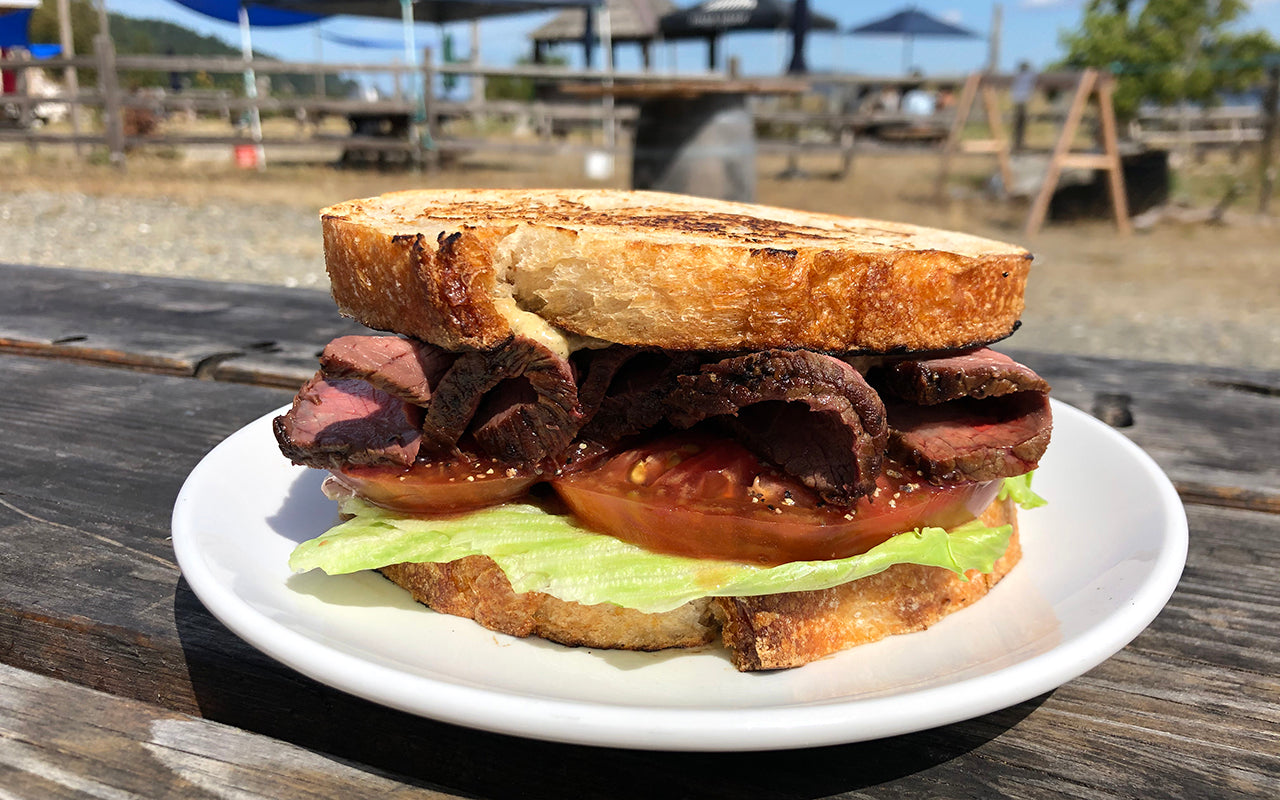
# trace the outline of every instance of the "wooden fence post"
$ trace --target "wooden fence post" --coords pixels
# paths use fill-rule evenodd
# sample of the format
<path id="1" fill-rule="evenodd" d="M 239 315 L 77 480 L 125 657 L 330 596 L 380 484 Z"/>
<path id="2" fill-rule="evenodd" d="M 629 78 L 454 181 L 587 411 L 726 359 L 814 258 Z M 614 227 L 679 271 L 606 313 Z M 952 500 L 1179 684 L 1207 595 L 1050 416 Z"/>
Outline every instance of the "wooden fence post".
<path id="1" fill-rule="evenodd" d="M 103 119 L 104 133 L 111 163 L 121 168 L 125 167 L 125 145 L 123 127 L 123 115 L 124 107 L 116 67 L 114 44 L 109 34 L 99 34 L 95 39 L 95 52 L 98 62 L 98 83 L 103 105 Z"/>
<path id="2" fill-rule="evenodd" d="M 32 92 L 29 64 L 33 60 L 28 52 L 19 51 L 17 57 L 9 62 L 11 64 L 10 71 L 14 73 L 16 81 L 16 93 L 20 100 L 21 104 L 18 110 L 19 118 L 19 127 L 27 133 L 27 147 L 33 156 L 38 150 L 37 141 L 34 135 L 36 129 L 34 112 L 36 99 Z"/>
<path id="3" fill-rule="evenodd" d="M 418 138 L 420 162 L 425 164 L 429 170 L 438 169 L 440 162 L 440 155 L 434 136 L 434 110 L 433 105 L 436 74 L 432 47 L 423 48 L 422 61 L 422 85 L 420 90 L 419 105 L 421 131 Z"/>
<path id="4" fill-rule="evenodd" d="M 1263 127 L 1259 155 L 1259 171 L 1261 181 L 1258 210 L 1259 214 L 1265 215 L 1269 213 L 1271 198 L 1274 192 L 1278 168 L 1275 162 L 1277 149 L 1280 149 L 1280 58 L 1269 65 L 1267 88 L 1264 96 L 1263 109 Z"/>

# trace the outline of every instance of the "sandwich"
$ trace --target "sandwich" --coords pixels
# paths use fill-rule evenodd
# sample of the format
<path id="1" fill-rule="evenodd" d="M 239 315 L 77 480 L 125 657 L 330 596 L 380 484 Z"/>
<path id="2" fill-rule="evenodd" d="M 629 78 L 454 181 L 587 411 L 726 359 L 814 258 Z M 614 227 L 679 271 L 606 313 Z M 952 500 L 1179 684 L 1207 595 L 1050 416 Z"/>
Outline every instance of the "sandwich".
<path id="1" fill-rule="evenodd" d="M 989 347 L 1017 328 L 1032 256 L 1018 246 L 924 227 L 649 192 L 524 190 L 419 190 L 345 202 L 322 210 L 324 253 L 333 296 L 340 311 L 384 335 L 338 337 L 323 349 L 319 369 L 273 426 L 282 454 L 296 463 L 327 471 L 324 493 L 339 503 L 341 522 L 293 552 L 291 567 L 337 574 L 376 569 L 435 611 L 469 618 L 491 630 L 574 646 L 651 650 L 719 644 L 740 671 L 794 668 L 855 645 L 925 628 L 983 597 L 1021 558 L 1016 511 L 1039 503 L 1029 481 L 1052 435 L 1048 385 L 1035 372 Z"/>

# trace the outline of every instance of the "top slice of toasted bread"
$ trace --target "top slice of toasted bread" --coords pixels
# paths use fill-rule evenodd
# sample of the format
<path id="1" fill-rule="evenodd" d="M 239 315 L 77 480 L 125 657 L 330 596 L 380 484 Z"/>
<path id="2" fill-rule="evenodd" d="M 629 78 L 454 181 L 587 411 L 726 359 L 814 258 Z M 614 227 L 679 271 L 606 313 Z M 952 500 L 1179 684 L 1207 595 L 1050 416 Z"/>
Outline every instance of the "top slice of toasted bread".
<path id="1" fill-rule="evenodd" d="M 407 334 L 449 348 L 488 348 L 542 325 L 619 344 L 680 349 L 732 350 L 786 347 L 842 353 L 936 350 L 990 342 L 1011 334 L 1021 313 L 1031 255 L 1020 247 L 973 236 L 923 227 L 661 193 L 597 190 L 417 190 L 346 202 L 322 210 L 325 254 L 334 297 L 343 312 L 372 327 Z"/>

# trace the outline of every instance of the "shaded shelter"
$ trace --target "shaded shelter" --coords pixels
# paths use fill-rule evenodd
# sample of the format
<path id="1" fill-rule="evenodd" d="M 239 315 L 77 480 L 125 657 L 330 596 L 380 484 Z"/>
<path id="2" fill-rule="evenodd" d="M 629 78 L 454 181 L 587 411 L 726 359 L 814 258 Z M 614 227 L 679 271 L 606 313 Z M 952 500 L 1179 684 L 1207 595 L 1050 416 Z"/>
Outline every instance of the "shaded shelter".
<path id="1" fill-rule="evenodd" d="M 890 15 L 852 28 L 849 33 L 856 35 L 880 35 L 902 37 L 904 44 L 902 68 L 905 75 L 911 68 L 913 42 L 916 37 L 947 38 L 983 38 L 980 34 L 963 27 L 941 20 L 912 6 Z"/>
<path id="2" fill-rule="evenodd" d="M 38 0 L 0 0 L 0 95 L 15 92 L 18 86 L 17 72 L 13 70 L 4 70 L 2 62 L 8 48 L 19 47 L 30 47 L 28 32 L 30 19 Z"/>
<path id="3" fill-rule="evenodd" d="M 255 2 L 243 3 L 238 0 L 174 0 L 174 2 L 208 17 L 238 24 L 242 23 L 242 9 L 249 25 L 260 27 L 280 27 L 313 23 L 325 16 L 312 12 L 276 8 Z"/>
<path id="4" fill-rule="evenodd" d="M 293 0 L 257 0 L 261 5 L 322 15 L 343 15 L 400 19 L 437 24 L 471 20 L 486 17 L 551 10 L 573 6 L 581 7 L 598 5 L 603 0 L 415 0 Z M 402 6 L 410 6 L 410 11 L 407 15 Z"/>
<path id="5" fill-rule="evenodd" d="M 606 0 L 605 7 L 609 12 L 611 43 L 615 46 L 620 43 L 634 44 L 640 47 L 644 69 L 650 69 L 652 62 L 652 46 L 655 40 L 660 38 L 659 21 L 663 16 L 677 10 L 673 0 Z M 593 63 L 592 50 L 600 42 L 591 7 L 567 8 L 530 33 L 535 63 L 543 63 L 547 47 L 570 43 L 581 43 L 584 48 L 584 63 L 588 68 Z"/>
<path id="6" fill-rule="evenodd" d="M 239 27 L 242 57 L 245 61 L 244 82 L 246 98 L 257 98 L 257 79 L 252 63 L 253 56 L 251 30 L 254 25 L 261 27 L 287 27 L 313 23 L 321 19 L 324 15 L 304 11 L 279 9 L 256 3 L 245 3 L 240 0 L 174 0 L 179 4 L 208 17 L 236 23 Z M 249 121 L 250 135 L 256 144 L 255 163 L 261 168 L 265 167 L 265 154 L 260 144 L 262 137 L 260 114 L 256 105 L 249 110 Z"/>
<path id="7" fill-rule="evenodd" d="M 811 30 L 835 31 L 839 26 L 833 18 L 808 11 L 807 2 L 801 11 L 807 18 L 807 25 L 793 27 L 794 5 L 783 0 L 706 0 L 698 5 L 665 15 L 659 25 L 662 36 L 667 39 L 705 39 L 708 44 L 708 69 L 716 70 L 719 60 L 719 39 L 729 32 L 750 31 L 791 30 L 794 36 L 799 29 L 806 33 Z M 793 49 L 803 52 L 803 34 L 798 37 Z"/>
<path id="8" fill-rule="evenodd" d="M 267 19 L 266 13 L 294 16 L 299 21 L 313 22 L 325 17 L 343 15 L 400 19 L 403 27 L 403 42 L 406 65 L 416 68 L 418 64 L 414 22 L 444 23 L 490 16 L 541 11 L 565 6 L 597 4 L 601 0 L 259 0 L 247 5 L 236 0 L 176 0 L 196 10 L 202 5 L 218 6 L 239 5 L 237 16 L 241 27 L 242 43 L 246 60 L 251 59 L 250 28 L 259 19 Z M 420 108 L 420 117 L 425 116 L 424 87 L 418 86 L 416 92 Z M 246 87 L 251 92 L 250 84 L 251 70 L 246 69 Z M 276 24 L 295 24 L 299 23 L 277 22 Z"/>
<path id="9" fill-rule="evenodd" d="M 405 60 L 408 65 L 416 67 L 418 63 L 417 50 L 413 23 L 422 22 L 439 24 L 477 19 L 485 17 L 544 11 L 572 6 L 594 7 L 604 0 L 258 0 L 261 4 L 279 9 L 305 12 L 324 16 L 339 15 L 400 19 L 403 23 Z"/>
<path id="10" fill-rule="evenodd" d="M 17 47 L 26 47 L 30 45 L 28 33 L 30 20 L 35 7 L 39 5 L 39 0 L 0 0 L 0 48 Z"/>

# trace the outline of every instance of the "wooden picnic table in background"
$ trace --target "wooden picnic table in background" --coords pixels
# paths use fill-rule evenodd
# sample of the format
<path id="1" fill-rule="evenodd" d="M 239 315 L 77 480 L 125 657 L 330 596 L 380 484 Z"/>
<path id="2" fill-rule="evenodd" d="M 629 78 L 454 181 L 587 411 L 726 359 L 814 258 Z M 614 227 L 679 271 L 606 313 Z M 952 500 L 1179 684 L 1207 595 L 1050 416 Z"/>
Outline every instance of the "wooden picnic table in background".
<path id="1" fill-rule="evenodd" d="M 631 751 L 555 744 L 460 728 L 377 706 L 307 679 L 245 644 L 208 613 L 179 574 L 168 539 L 172 504 L 186 475 L 210 448 L 244 424 L 288 402 L 328 338 L 362 328 L 339 317 L 325 292 L 10 265 L 0 265 L 0 435 L 7 446 L 0 472 L 0 796 L 30 798 L 228 796 L 282 799 L 322 797 L 905 797 L 909 796 L 1280 797 L 1280 495 L 1280 373 L 1015 352 L 1054 384 L 1055 396 L 1118 425 L 1169 473 L 1187 505 L 1191 534 L 1188 567 L 1166 610 L 1130 646 L 1083 676 L 1032 700 L 966 722 L 878 741 L 773 753 L 709 754 Z"/>

